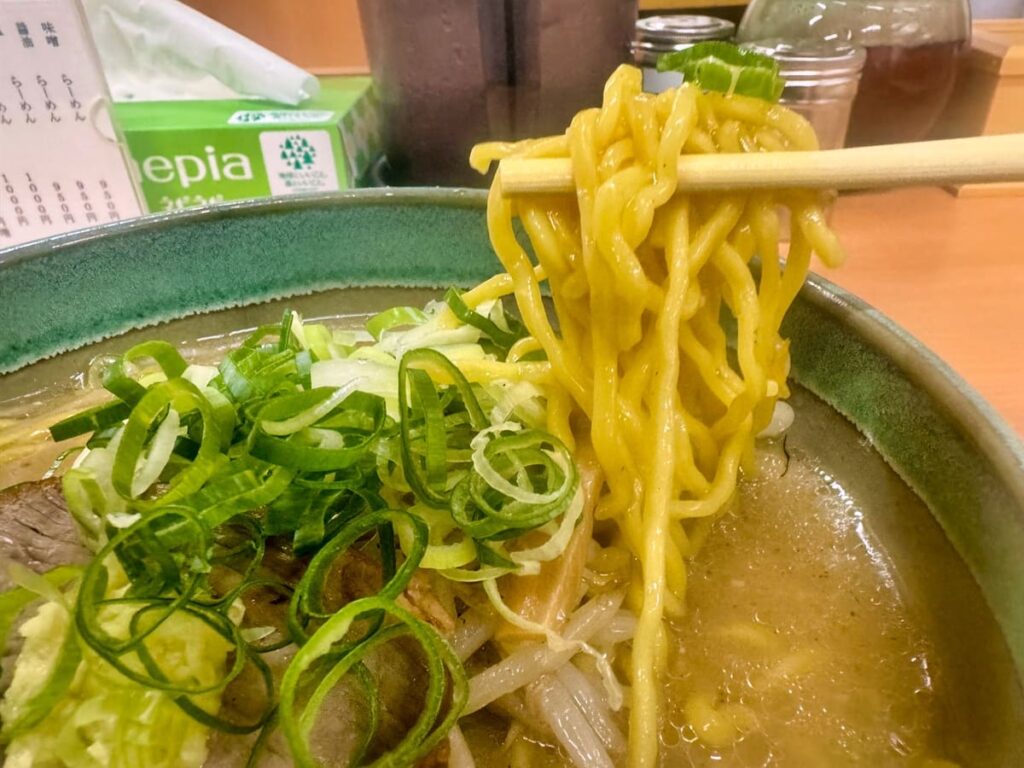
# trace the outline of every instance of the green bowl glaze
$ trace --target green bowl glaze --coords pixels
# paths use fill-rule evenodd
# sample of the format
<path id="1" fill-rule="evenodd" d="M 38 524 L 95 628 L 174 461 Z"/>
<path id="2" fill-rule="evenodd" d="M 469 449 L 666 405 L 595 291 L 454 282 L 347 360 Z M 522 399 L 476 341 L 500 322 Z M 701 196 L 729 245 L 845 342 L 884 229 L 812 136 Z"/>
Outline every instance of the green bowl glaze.
<path id="1" fill-rule="evenodd" d="M 883 507 L 906 489 L 881 460 L 924 502 L 934 518 L 890 519 L 883 527 L 927 547 L 949 547 L 954 565 L 920 565 L 913 577 L 934 595 L 930 609 L 939 624 L 955 627 L 952 654 L 967 659 L 955 674 L 979 708 L 992 711 L 988 733 L 978 735 L 978 743 L 1002 744 L 985 758 L 979 745 L 978 764 L 1024 765 L 1021 681 L 1024 664 L 1024 449 L 1016 436 L 958 376 L 919 343 L 872 308 L 819 277 L 811 277 L 787 318 L 783 331 L 792 341 L 794 380 L 827 406 L 825 415 L 810 419 L 801 440 L 844 466 L 843 473 L 873 477 L 872 504 Z M 0 388 L 12 386 L 42 359 L 136 329 L 189 315 L 336 289 L 367 288 L 368 302 L 396 300 L 379 288 L 434 288 L 474 284 L 499 268 L 489 246 L 483 215 L 484 193 L 458 190 L 374 190 L 241 204 L 139 219 L 45 240 L 0 254 L 0 373 L 27 370 L 0 378 Z M 970 665 L 999 657 L 1007 660 L 981 675 Z M 870 442 L 870 456 L 860 456 L 861 434 Z"/>

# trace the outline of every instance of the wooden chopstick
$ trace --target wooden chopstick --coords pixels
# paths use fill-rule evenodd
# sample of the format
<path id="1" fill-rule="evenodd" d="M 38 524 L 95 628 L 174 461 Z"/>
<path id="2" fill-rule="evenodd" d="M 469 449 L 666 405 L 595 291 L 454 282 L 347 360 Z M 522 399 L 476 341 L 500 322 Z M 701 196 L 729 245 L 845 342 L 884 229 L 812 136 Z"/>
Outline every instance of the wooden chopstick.
<path id="1" fill-rule="evenodd" d="M 680 157 L 678 167 L 680 189 L 687 191 L 719 191 L 731 189 L 811 188 L 854 189 L 902 186 L 1024 181 L 1024 133 L 821 151 L 772 152 L 743 154 L 689 155 Z M 500 162 L 500 176 L 503 193 L 510 195 L 532 193 L 568 193 L 574 191 L 571 161 L 565 158 L 549 159 L 506 158 Z"/>

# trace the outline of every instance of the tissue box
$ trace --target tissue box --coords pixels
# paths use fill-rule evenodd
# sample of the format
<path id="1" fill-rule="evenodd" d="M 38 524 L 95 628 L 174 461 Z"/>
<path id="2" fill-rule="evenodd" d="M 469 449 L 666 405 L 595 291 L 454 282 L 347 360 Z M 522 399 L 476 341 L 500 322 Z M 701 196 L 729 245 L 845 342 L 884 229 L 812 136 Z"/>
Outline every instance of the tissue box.
<path id="1" fill-rule="evenodd" d="M 321 94 L 296 108 L 259 100 L 235 100 L 118 102 L 113 110 L 135 164 L 135 175 L 149 212 L 167 211 L 225 201 L 310 192 L 332 191 L 356 186 L 381 151 L 379 108 L 370 77 L 321 78 Z"/>

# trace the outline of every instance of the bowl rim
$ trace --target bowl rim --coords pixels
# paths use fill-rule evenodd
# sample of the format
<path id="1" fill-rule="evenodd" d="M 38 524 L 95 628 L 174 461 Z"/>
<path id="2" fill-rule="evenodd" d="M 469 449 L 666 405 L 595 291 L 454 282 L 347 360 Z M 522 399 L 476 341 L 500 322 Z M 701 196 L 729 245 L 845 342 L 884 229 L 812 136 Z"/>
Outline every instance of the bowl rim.
<path id="1" fill-rule="evenodd" d="M 102 238 L 149 230 L 160 230 L 193 222 L 200 222 L 309 208 L 338 203 L 349 205 L 393 205 L 440 204 L 462 208 L 480 208 L 486 205 L 487 190 L 458 187 L 375 187 L 326 192 L 299 193 L 283 197 L 245 199 L 165 212 L 150 213 L 61 233 L 0 249 L 0 271 L 17 263 L 45 256 L 61 250 Z"/>
<path id="2" fill-rule="evenodd" d="M 950 407 L 947 414 L 964 433 L 972 436 L 983 453 L 993 459 L 1002 477 L 1015 492 L 1015 496 L 1024 504 L 1024 440 L 978 391 L 930 348 L 880 310 L 821 275 L 810 273 L 802 296 L 816 306 L 840 318 L 860 336 L 873 343 L 913 382 L 934 395 L 936 400 Z M 971 419 L 972 412 L 981 419 Z"/>
<path id="3" fill-rule="evenodd" d="M 845 321 L 862 337 L 875 343 L 909 377 L 929 391 L 935 391 L 941 402 L 960 405 L 950 415 L 967 434 L 974 434 L 986 455 L 998 457 L 1000 466 L 1014 482 L 1020 498 L 1024 501 L 1024 437 L 1018 435 L 1005 420 L 960 374 L 922 342 L 881 311 L 822 275 L 811 272 L 801 290 L 803 298 Z M 324 193 L 307 193 L 278 198 L 253 199 L 223 203 L 176 211 L 149 214 L 60 234 L 0 250 L 0 270 L 93 240 L 144 230 L 159 230 L 195 222 L 256 215 L 337 204 L 356 205 L 381 205 L 438 204 L 463 208 L 480 208 L 486 205 L 487 190 L 456 187 L 386 187 L 355 189 Z M 977 420 L 968 423 L 967 416 L 972 410 L 981 416 L 982 430 L 976 434 Z"/>

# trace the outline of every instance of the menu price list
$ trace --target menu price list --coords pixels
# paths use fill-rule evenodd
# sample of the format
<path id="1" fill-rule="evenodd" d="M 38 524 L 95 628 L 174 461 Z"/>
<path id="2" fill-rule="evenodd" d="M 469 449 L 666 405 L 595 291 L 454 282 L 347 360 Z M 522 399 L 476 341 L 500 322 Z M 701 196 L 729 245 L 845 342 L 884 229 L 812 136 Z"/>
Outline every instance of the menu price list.
<path id="1" fill-rule="evenodd" d="M 84 179 L 74 179 L 64 182 L 53 180 L 39 185 L 30 172 L 24 172 L 21 178 L 13 178 L 6 173 L 0 173 L 4 205 L 0 209 L 0 248 L 5 241 L 13 241 L 17 232 L 37 226 L 52 228 L 56 231 L 64 231 L 101 223 L 120 220 L 122 216 L 108 180 L 104 178 L 92 179 L 88 185 Z"/>
<path id="2" fill-rule="evenodd" d="M 141 212 L 125 158 L 108 125 L 104 127 L 106 86 L 83 20 L 73 0 L 0 0 L 0 99 L 0 249 L 38 238 L 137 215 Z"/>

